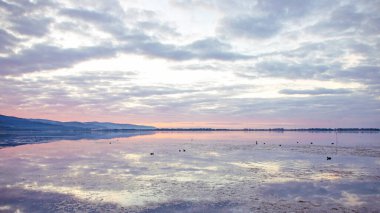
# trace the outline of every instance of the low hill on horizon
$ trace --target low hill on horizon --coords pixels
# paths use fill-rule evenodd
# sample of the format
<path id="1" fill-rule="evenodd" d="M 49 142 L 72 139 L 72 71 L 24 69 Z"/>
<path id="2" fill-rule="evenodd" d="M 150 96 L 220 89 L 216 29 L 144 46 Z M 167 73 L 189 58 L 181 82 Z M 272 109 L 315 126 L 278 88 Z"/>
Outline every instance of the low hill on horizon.
<path id="1" fill-rule="evenodd" d="M 77 121 L 69 122 L 64 122 L 42 119 L 32 119 L 20 118 L 12 116 L 0 115 L 0 130 L 7 131 L 69 131 L 102 130 L 107 130 L 130 129 L 155 129 L 155 127 L 151 126 L 138 125 L 132 124 L 121 124 L 106 122 L 75 122 Z"/>

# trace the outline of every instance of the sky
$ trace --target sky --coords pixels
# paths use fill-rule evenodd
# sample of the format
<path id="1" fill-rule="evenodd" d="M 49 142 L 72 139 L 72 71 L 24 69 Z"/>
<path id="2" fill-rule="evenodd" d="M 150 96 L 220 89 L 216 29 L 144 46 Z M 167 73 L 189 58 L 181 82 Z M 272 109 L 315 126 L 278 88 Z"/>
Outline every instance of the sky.
<path id="1" fill-rule="evenodd" d="M 0 0 L 0 114 L 29 118 L 40 118 L 64 121 L 102 121 L 152 125 L 160 127 L 268 128 L 273 127 L 296 128 L 321 127 L 380 127 L 380 0 L 338 1 L 276 0 L 162 0 L 158 1 L 144 0 L 58 0 Z"/>

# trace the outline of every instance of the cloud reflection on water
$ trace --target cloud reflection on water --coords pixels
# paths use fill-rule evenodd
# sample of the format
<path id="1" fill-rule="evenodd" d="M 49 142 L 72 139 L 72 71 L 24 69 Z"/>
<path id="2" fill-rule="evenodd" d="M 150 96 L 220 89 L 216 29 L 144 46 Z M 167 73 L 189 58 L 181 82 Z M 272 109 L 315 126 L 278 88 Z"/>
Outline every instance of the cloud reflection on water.
<path id="1" fill-rule="evenodd" d="M 284 141 L 281 147 L 271 140 L 269 133 L 266 144 L 255 145 L 255 134 L 235 133 L 179 133 L 158 133 L 154 135 L 141 135 L 136 137 L 77 141 L 68 140 L 49 143 L 5 148 L 0 150 L 0 185 L 5 186 L 1 191 L 15 190 L 22 194 L 31 191 L 45 193 L 58 193 L 89 202 L 111 203 L 120 207 L 141 211 L 167 205 L 170 206 L 185 202 L 203 206 L 198 202 L 208 202 L 211 207 L 216 203 L 225 202 L 233 209 L 244 209 L 249 211 L 260 206 L 266 206 L 267 211 L 294 204 L 294 210 L 306 206 L 325 211 L 332 209 L 318 209 L 327 203 L 334 208 L 338 208 L 342 211 L 346 208 L 355 210 L 364 206 L 369 209 L 378 209 L 372 205 L 370 201 L 380 198 L 378 160 L 379 156 L 373 156 L 380 151 L 372 147 L 373 152 L 367 154 L 357 150 L 364 147 L 346 146 L 337 148 L 341 150 L 334 156 L 332 161 L 326 161 L 326 153 L 330 152 L 324 144 L 319 145 L 317 139 L 314 146 Z M 11 199 L 0 195 L 0 206 L 12 206 Z M 298 200 L 314 203 L 297 203 Z M 186 149 L 186 152 L 179 152 L 179 149 Z M 313 206 L 320 203 L 319 207 Z"/>

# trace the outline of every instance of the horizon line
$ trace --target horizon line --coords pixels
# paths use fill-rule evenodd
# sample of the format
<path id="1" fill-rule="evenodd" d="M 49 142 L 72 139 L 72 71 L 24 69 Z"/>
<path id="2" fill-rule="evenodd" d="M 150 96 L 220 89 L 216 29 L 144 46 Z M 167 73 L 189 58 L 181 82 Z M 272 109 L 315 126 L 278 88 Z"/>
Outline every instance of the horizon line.
<path id="1" fill-rule="evenodd" d="M 11 117 L 22 119 L 31 120 L 47 120 L 60 122 L 67 123 L 73 122 L 86 123 L 98 122 L 99 123 L 109 123 L 121 125 L 126 125 L 124 124 L 132 125 L 152 127 L 153 128 L 143 129 L 146 130 L 166 131 L 173 130 L 171 131 L 180 130 L 209 131 L 267 131 L 345 131 L 349 130 L 358 131 L 380 131 L 380 127 L 296 127 L 292 128 L 276 127 L 265 127 L 267 128 L 253 127 L 255 128 L 249 127 L 234 128 L 226 127 L 221 128 L 209 127 L 158 127 L 150 125 L 144 124 L 120 123 L 116 123 L 108 121 L 95 121 L 97 120 L 89 121 L 74 121 L 76 120 L 69 121 L 65 121 L 53 120 L 41 118 L 29 118 L 17 117 L 13 115 L 6 115 L 0 112 L 0 116 Z M 88 129 L 91 130 L 96 130 L 94 131 L 101 130 L 143 130 L 138 128 L 127 128 L 123 129 L 120 128 L 116 129 Z"/>

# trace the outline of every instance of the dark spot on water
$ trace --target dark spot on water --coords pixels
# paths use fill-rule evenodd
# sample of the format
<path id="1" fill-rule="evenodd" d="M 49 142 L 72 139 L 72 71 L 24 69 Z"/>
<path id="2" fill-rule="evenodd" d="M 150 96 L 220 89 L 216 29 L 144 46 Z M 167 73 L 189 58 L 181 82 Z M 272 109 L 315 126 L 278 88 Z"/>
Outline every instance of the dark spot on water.
<path id="1" fill-rule="evenodd" d="M 175 201 L 173 202 L 165 203 L 160 205 L 157 207 L 150 208 L 142 211 L 140 212 L 147 213 L 153 212 L 156 213 L 179 212 L 207 212 L 212 213 L 227 212 L 231 212 L 234 207 L 238 206 L 238 204 L 230 202 L 231 201 L 212 202 L 206 203 L 208 202 L 201 202 L 199 203 L 195 202 L 179 201 Z"/>

